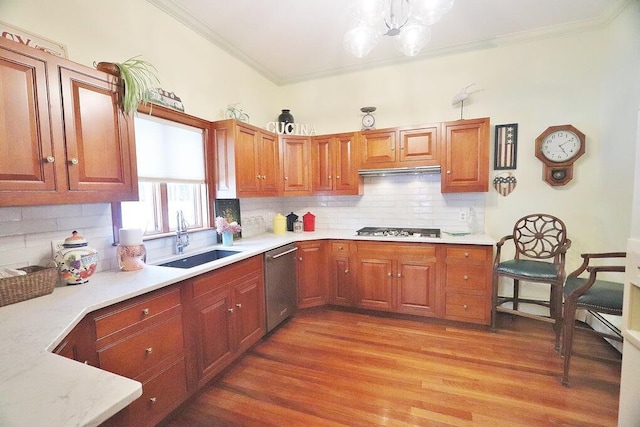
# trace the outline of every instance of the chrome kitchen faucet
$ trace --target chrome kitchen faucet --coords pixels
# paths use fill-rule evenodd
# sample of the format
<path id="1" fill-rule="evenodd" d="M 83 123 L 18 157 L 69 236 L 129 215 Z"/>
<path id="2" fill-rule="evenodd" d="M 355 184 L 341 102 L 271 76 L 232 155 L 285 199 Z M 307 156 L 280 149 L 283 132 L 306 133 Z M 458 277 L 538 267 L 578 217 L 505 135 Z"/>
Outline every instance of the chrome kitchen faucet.
<path id="1" fill-rule="evenodd" d="M 176 241 L 176 251 L 179 255 L 184 253 L 184 248 L 189 245 L 189 240 L 188 227 L 187 223 L 184 218 L 183 210 L 178 210 L 177 213 Z"/>

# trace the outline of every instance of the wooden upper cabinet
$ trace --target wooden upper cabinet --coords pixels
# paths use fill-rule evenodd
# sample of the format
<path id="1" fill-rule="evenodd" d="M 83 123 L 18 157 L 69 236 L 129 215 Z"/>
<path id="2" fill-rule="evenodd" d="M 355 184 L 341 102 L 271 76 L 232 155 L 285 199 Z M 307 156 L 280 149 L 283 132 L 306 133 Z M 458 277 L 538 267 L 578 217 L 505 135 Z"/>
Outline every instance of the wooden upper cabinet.
<path id="1" fill-rule="evenodd" d="M 311 139 L 312 155 L 312 188 L 313 194 L 326 195 L 362 195 L 363 181 L 358 174 L 358 166 L 357 135 L 352 133 L 318 136 Z"/>
<path id="2" fill-rule="evenodd" d="M 0 190 L 3 194 L 0 205 L 4 205 L 5 191 L 55 191 L 53 142 L 50 125 L 49 103 L 47 93 L 46 60 L 23 55 L 4 48 L 4 43 L 0 47 L 0 104 L 2 112 L 0 119 Z"/>
<path id="3" fill-rule="evenodd" d="M 441 193 L 458 192 L 487 192 L 489 175 L 489 118 L 479 118 L 481 119 L 462 120 L 442 123 L 442 174 Z"/>
<path id="4" fill-rule="evenodd" d="M 224 120 L 213 123 L 216 158 L 216 197 L 223 198 L 255 197 L 278 196 L 280 192 L 280 153 L 277 135 L 266 131 L 254 126 L 234 120 Z"/>
<path id="5" fill-rule="evenodd" d="M 281 135 L 280 137 L 282 156 L 282 193 L 286 196 L 303 196 L 311 194 L 310 164 L 311 162 L 311 137 L 305 136 L 293 136 Z"/>
<path id="6" fill-rule="evenodd" d="M 4 154 L 0 160 L 0 206 L 13 206 L 43 204 L 109 202 L 138 199 L 133 119 L 125 117 L 118 107 L 119 88 L 117 79 L 104 73 L 0 37 L 0 103 L 2 110 L 0 117 L 0 149 Z"/>
<path id="7" fill-rule="evenodd" d="M 394 168 L 424 166 L 436 166 L 440 164 L 439 155 L 439 124 L 368 131 L 362 131 L 361 136 L 362 162 L 361 167 L 365 169 L 380 168 Z"/>
<path id="8" fill-rule="evenodd" d="M 133 139 L 133 116 L 127 119 L 122 115 L 118 106 L 118 95 L 117 88 L 105 81 L 70 69 L 60 68 L 63 100 L 63 117 L 65 125 L 66 157 L 68 167 L 69 191 L 87 191 L 91 190 L 121 192 L 124 200 L 133 187 L 133 179 L 137 174 L 134 145 L 129 139 Z"/>
<path id="9" fill-rule="evenodd" d="M 384 129 L 380 130 L 363 131 L 360 136 L 361 138 L 361 151 L 362 155 L 361 162 L 362 169 L 373 168 L 385 168 L 396 167 L 396 133 L 395 129 Z"/>
<path id="10" fill-rule="evenodd" d="M 399 136 L 399 145 L 398 162 L 400 166 L 436 166 L 440 164 L 438 152 L 439 142 L 439 125 L 430 125 L 416 128 L 402 128 L 398 130 Z"/>

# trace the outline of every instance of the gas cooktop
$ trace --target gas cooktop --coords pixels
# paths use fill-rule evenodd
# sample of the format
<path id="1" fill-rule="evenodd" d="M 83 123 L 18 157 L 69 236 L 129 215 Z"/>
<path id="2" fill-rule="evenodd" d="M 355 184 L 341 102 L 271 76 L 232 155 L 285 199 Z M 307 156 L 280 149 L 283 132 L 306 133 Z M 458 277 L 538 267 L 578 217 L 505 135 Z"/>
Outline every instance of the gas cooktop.
<path id="1" fill-rule="evenodd" d="M 382 227 L 365 227 L 355 232 L 360 236 L 378 236 L 401 237 L 427 237 L 440 238 L 440 229 L 432 228 L 404 228 Z"/>

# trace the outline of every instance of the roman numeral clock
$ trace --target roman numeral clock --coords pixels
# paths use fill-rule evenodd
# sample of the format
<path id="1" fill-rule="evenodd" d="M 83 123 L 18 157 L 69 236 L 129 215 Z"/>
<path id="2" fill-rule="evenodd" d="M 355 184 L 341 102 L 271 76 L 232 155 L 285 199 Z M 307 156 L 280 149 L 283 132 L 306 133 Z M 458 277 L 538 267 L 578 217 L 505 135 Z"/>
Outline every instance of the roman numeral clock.
<path id="1" fill-rule="evenodd" d="M 572 125 L 560 125 L 549 127 L 535 139 L 535 156 L 543 162 L 543 178 L 550 186 L 561 186 L 567 184 L 573 177 L 573 164 L 585 151 L 585 135 Z"/>

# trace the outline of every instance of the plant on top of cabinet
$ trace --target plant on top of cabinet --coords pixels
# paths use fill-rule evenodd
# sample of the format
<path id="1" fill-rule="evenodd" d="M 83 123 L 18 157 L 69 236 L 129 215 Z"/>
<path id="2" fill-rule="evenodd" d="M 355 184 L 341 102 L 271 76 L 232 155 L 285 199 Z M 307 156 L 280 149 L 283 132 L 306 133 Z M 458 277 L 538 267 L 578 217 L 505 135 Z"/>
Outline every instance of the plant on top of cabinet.
<path id="1" fill-rule="evenodd" d="M 140 103 L 147 104 L 151 98 L 150 90 L 161 86 L 157 74 L 157 69 L 150 63 L 135 56 L 121 63 L 100 62 L 95 66 L 99 70 L 120 77 L 124 87 L 124 92 L 120 101 L 120 106 L 126 115 L 136 111 Z"/>

